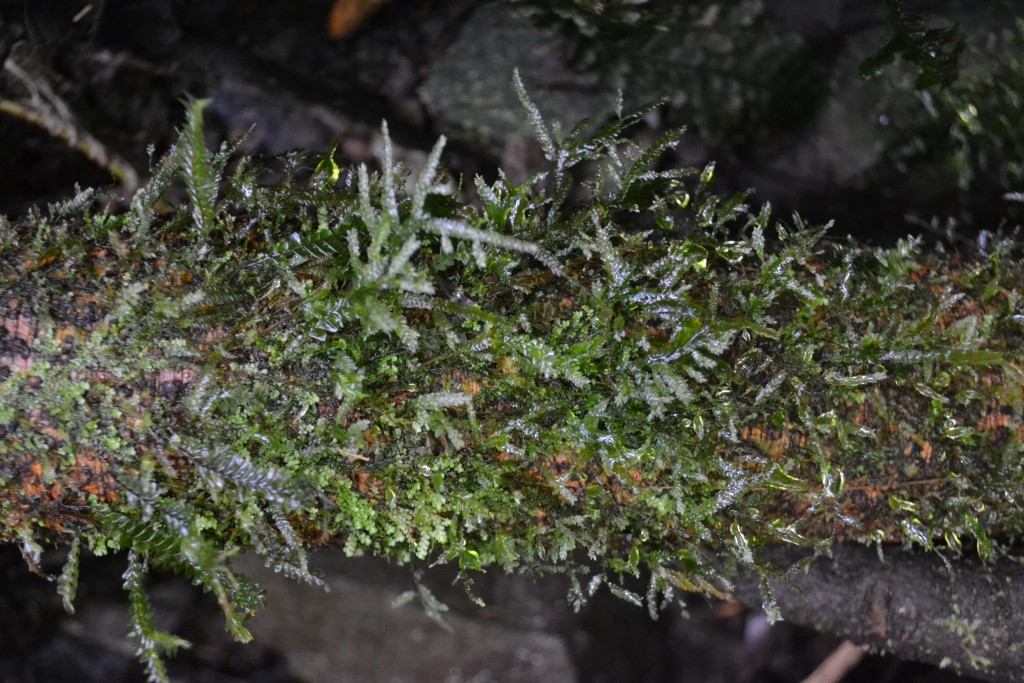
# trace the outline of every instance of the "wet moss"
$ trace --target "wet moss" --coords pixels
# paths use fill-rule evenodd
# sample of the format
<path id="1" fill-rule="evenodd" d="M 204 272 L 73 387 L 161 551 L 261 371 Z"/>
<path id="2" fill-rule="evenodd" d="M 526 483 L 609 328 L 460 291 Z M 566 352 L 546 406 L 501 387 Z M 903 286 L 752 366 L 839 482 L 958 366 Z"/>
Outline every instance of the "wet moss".
<path id="1" fill-rule="evenodd" d="M 455 562 L 467 573 L 492 567 L 570 574 L 578 602 L 602 585 L 655 612 L 677 590 L 728 591 L 731 565 L 773 572 L 759 551 L 779 541 L 823 548 L 835 540 L 902 543 L 996 557 L 1018 538 L 1023 521 L 1012 499 L 1022 482 L 1022 254 L 1014 240 L 991 235 L 975 250 L 925 249 L 913 239 L 883 250 L 835 240 L 827 232 L 713 191 L 714 168 L 654 170 L 679 131 L 643 149 L 622 135 L 645 114 L 622 115 L 594 136 L 550 130 L 520 87 L 521 98 L 553 170 L 520 186 L 478 179 L 479 205 L 443 194 L 440 142 L 410 192 L 387 143 L 381 171 L 343 171 L 328 157 L 298 153 L 266 165 L 249 159 L 225 177 L 230 147 L 208 154 L 201 131 L 202 102 L 192 102 L 181 137 L 123 216 L 99 214 L 85 195 L 2 231 L 3 378 L 0 382 L 0 538 L 21 545 L 34 567 L 41 545 L 73 545 L 59 589 L 71 603 L 78 547 L 130 551 L 126 582 L 133 608 L 133 638 L 154 680 L 163 678 L 160 654 L 181 644 L 154 628 L 140 578 L 151 564 L 181 572 L 218 597 L 233 635 L 246 640 L 244 620 L 263 600 L 257 588 L 231 571 L 232 554 L 254 549 L 277 571 L 317 584 L 305 558 L 308 547 L 330 543 L 403 562 Z M 178 174 L 189 205 L 168 213 L 160 200 Z M 627 591 L 618 578 L 644 571 L 652 578 L 646 596 Z M 597 172 L 576 189 L 573 168 L 585 162 Z"/>

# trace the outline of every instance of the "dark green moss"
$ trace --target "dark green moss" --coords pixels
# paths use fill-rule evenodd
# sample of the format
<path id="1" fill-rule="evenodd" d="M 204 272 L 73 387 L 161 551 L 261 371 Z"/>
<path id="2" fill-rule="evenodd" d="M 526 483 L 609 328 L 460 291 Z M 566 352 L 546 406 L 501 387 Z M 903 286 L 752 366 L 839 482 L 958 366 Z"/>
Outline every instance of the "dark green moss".
<path id="1" fill-rule="evenodd" d="M 325 542 L 397 560 L 456 561 L 465 572 L 491 567 L 570 574 L 581 600 L 603 582 L 625 599 L 657 609 L 674 590 L 728 591 L 730 565 L 762 566 L 759 549 L 780 542 L 822 546 L 837 538 L 961 548 L 971 541 L 986 558 L 1017 537 L 1024 521 L 1007 496 L 1024 482 L 1021 454 L 1021 253 L 1013 241 L 991 238 L 982 253 L 927 252 L 913 239 L 885 250 L 832 241 L 823 230 L 774 220 L 769 209 L 712 191 L 714 168 L 652 171 L 678 132 L 643 150 L 621 135 L 644 114 L 625 116 L 594 136 L 558 136 L 519 90 L 554 170 L 521 186 L 478 180 L 479 206 L 442 195 L 439 143 L 409 196 L 387 145 L 381 173 L 335 171 L 333 159 L 295 155 L 275 162 L 284 182 L 262 183 L 266 167 L 249 161 L 223 179 L 229 149 L 208 155 L 200 129 L 202 102 L 192 102 L 182 137 L 123 216 L 97 215 L 85 197 L 4 230 L 0 258 L 6 334 L 0 352 L 10 370 L 0 382 L 1 539 L 22 544 L 31 560 L 39 544 L 75 544 L 60 590 L 71 602 L 78 545 L 131 551 L 126 581 L 133 607 L 133 637 L 153 679 L 164 677 L 158 654 L 181 643 L 154 629 L 139 578 L 150 564 L 183 572 L 217 596 L 233 634 L 245 640 L 244 619 L 262 602 L 259 591 L 229 569 L 233 553 L 254 549 L 276 570 L 315 583 L 305 549 Z M 177 172 L 191 203 L 181 211 L 162 213 L 160 199 Z M 646 569 L 652 578 L 647 596 L 630 594 L 615 578 Z M 580 192 L 573 192 L 573 168 L 586 160 L 597 170 Z M 319 169 L 307 183 L 295 178 L 302 167 Z M 624 225 L 657 225 L 644 233 Z"/>

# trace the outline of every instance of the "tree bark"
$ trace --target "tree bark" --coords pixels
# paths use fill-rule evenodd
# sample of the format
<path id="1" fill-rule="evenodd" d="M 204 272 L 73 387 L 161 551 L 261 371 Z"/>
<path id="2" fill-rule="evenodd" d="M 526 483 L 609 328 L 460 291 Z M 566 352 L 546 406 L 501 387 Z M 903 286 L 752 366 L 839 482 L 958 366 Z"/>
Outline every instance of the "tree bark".
<path id="1" fill-rule="evenodd" d="M 966 675 L 996 682 L 1024 680 L 1024 646 L 1019 635 L 1024 632 L 1024 566 L 1011 557 L 989 567 L 969 558 L 953 558 L 890 546 L 874 547 L 856 544 L 838 544 L 828 553 L 813 560 L 806 570 L 789 574 L 785 580 L 772 580 L 773 590 L 784 619 L 841 636 L 879 652 L 949 668 Z M 784 572 L 807 556 L 806 551 L 783 546 L 766 550 L 765 556 Z M 756 579 L 737 584 L 737 597 L 754 607 L 759 606 L 761 598 Z"/>

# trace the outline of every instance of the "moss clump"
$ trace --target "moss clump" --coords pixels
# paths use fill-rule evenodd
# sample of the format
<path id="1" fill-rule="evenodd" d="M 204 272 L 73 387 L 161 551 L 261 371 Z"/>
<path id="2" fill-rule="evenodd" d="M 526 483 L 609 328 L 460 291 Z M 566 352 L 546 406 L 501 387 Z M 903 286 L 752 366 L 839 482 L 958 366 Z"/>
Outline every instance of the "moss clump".
<path id="1" fill-rule="evenodd" d="M 386 145 L 382 171 L 342 171 L 330 156 L 291 155 L 266 166 L 247 160 L 223 178 L 230 148 L 209 155 L 201 133 L 202 102 L 191 102 L 181 137 L 123 216 L 96 214 L 87 194 L 9 227 L 0 236 L 0 300 L 5 320 L 0 345 L 0 538 L 21 544 L 31 564 L 42 544 L 71 544 L 72 552 L 58 589 L 73 600 L 78 548 L 129 550 L 126 584 L 133 607 L 133 637 L 153 679 L 164 678 L 160 654 L 181 642 L 154 629 L 140 579 L 151 564 L 183 572 L 217 596 L 235 636 L 247 639 L 243 621 L 263 600 L 258 589 L 230 571 L 233 553 L 256 549 L 274 569 L 316 583 L 304 557 L 308 546 L 329 543 L 406 562 L 450 560 L 467 572 L 492 567 L 570 574 L 579 601 L 605 581 L 621 597 L 656 611 L 674 589 L 727 591 L 730 565 L 769 571 L 758 551 L 771 543 L 824 544 L 837 537 L 959 548 L 970 539 L 986 557 L 1020 533 L 1024 520 L 1005 495 L 1021 485 L 1021 254 L 1012 241 L 993 239 L 978 253 L 927 252 L 913 239 L 884 251 L 831 240 L 823 230 L 773 220 L 770 209 L 712 192 L 713 169 L 652 170 L 680 131 L 642 149 L 621 135 L 645 113 L 622 116 L 594 136 L 558 135 L 521 94 L 553 170 L 520 186 L 477 179 L 479 205 L 464 204 L 441 190 L 440 142 L 410 192 Z M 159 201 L 177 174 L 187 189 L 188 207 L 165 214 Z M 630 593 L 615 578 L 645 570 L 652 577 L 646 597 Z M 577 186 L 573 170 L 585 161 L 596 173 Z"/>

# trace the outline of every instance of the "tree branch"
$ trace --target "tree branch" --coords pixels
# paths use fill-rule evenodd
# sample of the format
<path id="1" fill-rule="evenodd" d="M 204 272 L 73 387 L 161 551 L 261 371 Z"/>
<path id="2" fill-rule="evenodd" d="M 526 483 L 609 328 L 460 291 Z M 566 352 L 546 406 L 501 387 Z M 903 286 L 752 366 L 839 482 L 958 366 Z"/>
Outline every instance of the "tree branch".
<path id="1" fill-rule="evenodd" d="M 804 572 L 791 575 L 788 582 L 773 580 L 773 588 L 784 619 L 842 636 L 856 643 L 867 645 L 871 650 L 951 668 L 958 672 L 991 681 L 1024 681 L 1024 648 L 1019 635 L 1024 632 L 1024 568 L 1014 559 L 1004 559 L 990 567 L 968 557 L 945 561 L 938 554 L 884 547 L 881 562 L 877 548 L 854 544 L 840 544 L 832 548 L 830 555 L 816 558 Z M 766 551 L 765 557 L 781 569 L 789 568 L 807 556 L 805 550 L 781 546 Z M 758 607 L 762 602 L 756 577 L 739 582 L 736 597 Z"/>

